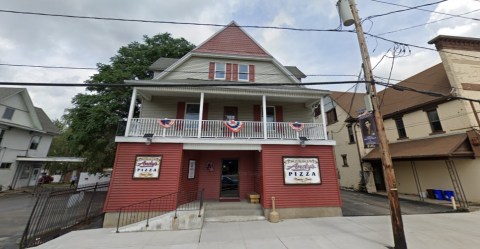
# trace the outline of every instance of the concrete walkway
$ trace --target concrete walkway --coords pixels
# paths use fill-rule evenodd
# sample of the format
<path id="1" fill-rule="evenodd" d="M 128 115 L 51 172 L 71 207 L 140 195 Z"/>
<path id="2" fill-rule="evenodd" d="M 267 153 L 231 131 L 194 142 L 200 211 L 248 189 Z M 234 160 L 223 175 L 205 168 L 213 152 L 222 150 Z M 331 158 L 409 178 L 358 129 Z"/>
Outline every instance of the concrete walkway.
<path id="1" fill-rule="evenodd" d="M 361 217 L 346 217 L 324 218 L 298 219 L 287 220 L 274 224 L 267 221 L 236 222 L 228 223 L 214 223 L 206 222 L 201 230 L 148 232 L 114 233 L 112 229 L 103 229 L 87 230 L 72 232 L 35 248 L 42 249 L 55 249 L 66 248 L 70 249 L 85 248 L 151 249 L 155 248 L 184 249 L 223 249 L 230 248 L 235 249 L 254 248 L 265 249 L 269 248 L 276 249 L 284 248 L 295 249 L 323 248 L 328 249 L 383 249 L 393 246 L 393 242 L 389 216 L 365 216 Z M 480 248 L 480 212 L 468 213 L 431 214 L 425 215 L 404 215 L 404 219 L 406 236 L 409 249 L 426 249 L 430 248 L 441 249 L 454 249 Z"/>

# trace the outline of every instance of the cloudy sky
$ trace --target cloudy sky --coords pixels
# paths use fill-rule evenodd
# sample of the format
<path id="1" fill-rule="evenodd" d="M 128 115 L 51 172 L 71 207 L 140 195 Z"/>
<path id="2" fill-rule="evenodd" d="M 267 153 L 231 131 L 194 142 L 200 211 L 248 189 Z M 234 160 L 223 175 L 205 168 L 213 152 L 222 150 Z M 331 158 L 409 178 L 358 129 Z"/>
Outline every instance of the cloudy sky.
<path id="1" fill-rule="evenodd" d="M 107 63 L 120 47 L 134 41 L 141 41 L 143 35 L 150 36 L 167 31 L 177 37 L 182 37 L 197 45 L 208 38 L 220 28 L 214 27 L 162 24 L 134 23 L 94 20 L 85 20 L 4 13 L 0 12 L 0 63 L 82 67 L 95 67 L 97 62 Z M 334 0 L 278 0 L 274 1 L 252 0 L 204 0 L 200 1 L 186 0 L 167 1 L 149 0 L 88 0 L 76 1 L 54 0 L 3 0 L 0 9 L 7 10 L 90 16 L 152 20 L 225 24 L 234 20 L 240 25 L 253 25 L 327 29 L 339 27 L 339 19 Z M 247 32 L 284 65 L 295 65 L 307 74 L 359 74 L 361 61 L 356 35 L 352 33 L 328 32 L 305 32 L 246 28 Z M 447 15 L 418 10 L 410 10 L 363 21 L 364 30 L 372 34 L 380 34 L 419 25 L 419 27 L 382 35 L 391 40 L 433 48 L 427 42 L 439 34 L 480 37 L 479 22 L 465 18 L 451 18 Z M 95 70 L 42 69 L 0 66 L 0 81 L 21 82 L 52 82 L 75 83 L 84 82 Z M 43 108 L 52 119 L 60 118 L 71 105 L 71 99 L 76 93 L 84 92 L 84 88 L 60 87 L 28 87 L 29 91 L 35 105 Z M 410 47 L 411 52 L 395 59 L 392 75 L 393 79 L 403 79 L 438 63 L 440 59 L 436 52 Z M 451 14 L 471 13 L 464 16 L 480 18 L 480 0 L 448 0 L 422 9 Z M 405 8 L 370 0 L 357 0 L 361 19 Z M 369 37 L 367 42 L 374 66 L 395 44 Z M 373 72 L 377 76 L 388 77 L 393 60 L 385 57 Z M 355 80 L 355 77 L 308 77 L 306 81 Z M 391 3 L 413 6 L 427 2 L 412 0 L 382 0 Z M 350 86 L 323 87 L 330 90 L 347 90 Z M 352 27 L 342 27 L 347 30 Z M 424 23 L 439 21 L 429 24 Z"/>

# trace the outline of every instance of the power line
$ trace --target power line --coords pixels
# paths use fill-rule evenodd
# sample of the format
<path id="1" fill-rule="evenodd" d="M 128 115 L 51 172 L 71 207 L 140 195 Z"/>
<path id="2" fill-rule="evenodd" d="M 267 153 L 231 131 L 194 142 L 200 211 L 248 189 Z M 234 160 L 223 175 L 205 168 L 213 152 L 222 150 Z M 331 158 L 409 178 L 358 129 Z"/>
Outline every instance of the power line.
<path id="1" fill-rule="evenodd" d="M 38 65 L 20 64 L 1 63 L 0 62 L 0 66 L 22 67 L 37 68 L 56 69 L 65 69 L 84 70 L 98 70 L 97 68 L 87 67 L 77 67 L 59 66 L 54 66 Z"/>
<path id="2" fill-rule="evenodd" d="M 377 34 L 375 34 L 379 36 L 389 34 L 394 33 L 411 29 L 419 27 L 422 27 L 429 24 L 435 23 L 446 20 L 454 18 L 455 17 L 447 17 L 434 21 L 428 22 L 421 24 L 416 25 L 408 27 L 395 30 L 387 32 Z M 463 16 L 464 15 L 473 13 L 479 11 L 480 9 L 478 9 L 460 14 L 458 14 Z"/>
<path id="3" fill-rule="evenodd" d="M 428 6 L 433 5 L 447 1 L 448 0 L 441 0 L 441 1 L 425 4 L 412 7 L 408 7 L 406 6 L 405 5 L 406 9 L 399 10 L 388 12 L 383 14 L 373 15 L 366 18 L 367 19 L 371 19 L 388 15 L 402 12 L 410 10 L 417 9 L 421 7 L 425 7 Z"/>
<path id="4" fill-rule="evenodd" d="M 480 19 L 476 18 L 462 16 L 460 15 L 450 14 L 442 12 L 440 12 L 424 9 L 418 8 L 414 8 L 417 10 L 438 14 L 446 15 L 448 16 L 455 17 L 472 20 L 476 21 L 480 21 Z M 404 5 L 394 3 L 386 2 L 378 0 L 371 0 L 371 1 L 385 4 L 402 7 L 407 8 L 412 8 L 412 7 Z"/>
<path id="5" fill-rule="evenodd" d="M 0 12 L 7 13 L 29 15 L 34 15 L 54 17 L 72 18 L 79 19 L 103 20 L 112 21 L 130 22 L 149 23 L 162 24 L 185 25 L 203 26 L 220 27 L 225 27 L 229 26 L 226 24 L 202 23 L 194 22 L 163 21 L 157 20 L 135 19 L 121 18 L 103 17 L 87 16 L 74 15 L 58 14 L 38 12 L 17 11 L 11 10 L 0 9 Z M 286 27 L 272 26 L 250 25 L 238 25 L 236 26 L 246 28 L 269 29 L 287 30 L 298 31 L 313 31 L 320 32 L 318 31 L 331 32 L 350 32 L 336 29 L 325 29 L 303 28 Z"/>

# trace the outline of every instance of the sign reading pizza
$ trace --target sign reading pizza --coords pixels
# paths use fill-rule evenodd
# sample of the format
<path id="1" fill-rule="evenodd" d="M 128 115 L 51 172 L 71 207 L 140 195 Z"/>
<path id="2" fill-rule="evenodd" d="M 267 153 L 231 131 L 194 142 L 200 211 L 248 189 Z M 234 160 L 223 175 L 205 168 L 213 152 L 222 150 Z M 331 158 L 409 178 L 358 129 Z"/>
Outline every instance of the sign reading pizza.
<path id="1" fill-rule="evenodd" d="M 321 182 L 319 167 L 319 162 L 318 157 L 283 157 L 284 177 L 284 184 L 320 184 Z"/>
<path id="2" fill-rule="evenodd" d="M 159 176 L 160 167 L 162 156 L 137 156 L 136 159 L 134 171 L 133 178 L 140 178 L 144 179 L 153 178 L 158 178 Z"/>

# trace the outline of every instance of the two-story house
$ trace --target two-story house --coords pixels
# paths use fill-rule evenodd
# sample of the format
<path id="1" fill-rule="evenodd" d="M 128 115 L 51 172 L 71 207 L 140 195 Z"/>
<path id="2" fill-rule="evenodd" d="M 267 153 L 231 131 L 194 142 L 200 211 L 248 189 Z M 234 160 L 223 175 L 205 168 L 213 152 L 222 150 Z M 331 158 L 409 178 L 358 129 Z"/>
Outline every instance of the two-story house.
<path id="1" fill-rule="evenodd" d="M 324 113 L 315 111 L 329 91 L 309 89 L 297 84 L 306 76 L 295 67 L 283 66 L 233 21 L 181 59 L 161 58 L 150 67 L 156 73 L 153 80 L 126 82 L 143 85 L 134 88 L 125 134 L 116 137 L 117 150 L 110 190 L 105 204 L 106 220 L 116 221 L 116 212 L 121 207 L 170 193 L 204 190 L 205 199 L 216 201 L 239 201 L 247 198 L 248 194 L 254 192 L 260 194 L 261 204 L 266 214 L 272 208 L 271 197 L 275 197 L 281 218 L 341 215 L 339 190 L 335 167 L 333 147 L 336 143 L 326 137 L 326 129 L 322 117 Z M 141 106 L 139 117 L 133 117 L 134 103 L 140 100 Z M 274 86 L 267 83 L 282 83 L 288 86 Z"/>
<path id="2" fill-rule="evenodd" d="M 406 87 L 426 92 L 440 93 L 442 95 L 428 94 L 408 90 L 400 91 L 389 88 L 378 93 L 380 101 L 380 109 L 384 117 L 386 134 L 389 141 L 399 193 L 414 194 L 424 197 L 427 189 L 454 190 L 458 199 L 479 202 L 480 198 L 478 177 L 480 177 L 479 114 L 480 106 L 478 102 L 459 99 L 454 97 L 463 97 L 480 100 L 480 76 L 479 72 L 480 58 L 480 40 L 476 38 L 439 36 L 430 42 L 436 45 L 440 53 L 442 62 L 415 75 L 397 84 L 400 87 Z M 340 172 L 340 184 L 344 187 L 356 187 L 363 181 L 370 192 L 383 191 L 385 187 L 379 149 L 365 148 L 359 126 L 357 111 L 364 108 L 364 94 L 342 93 L 333 92 L 331 96 L 336 106 L 326 112 L 334 111 L 339 121 L 330 123 L 328 130 L 340 146 L 336 148 L 337 167 Z"/>
<path id="3" fill-rule="evenodd" d="M 10 88 L 0 87 L 0 94 L 0 185 L 5 189 L 9 188 L 13 189 L 22 187 L 35 185 L 40 175 L 44 161 L 41 159 L 46 157 L 54 135 L 58 134 L 58 130 L 42 109 L 34 106 L 26 88 Z"/>

